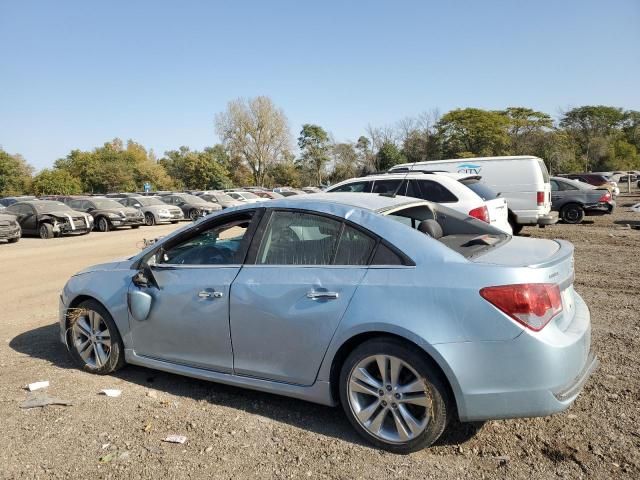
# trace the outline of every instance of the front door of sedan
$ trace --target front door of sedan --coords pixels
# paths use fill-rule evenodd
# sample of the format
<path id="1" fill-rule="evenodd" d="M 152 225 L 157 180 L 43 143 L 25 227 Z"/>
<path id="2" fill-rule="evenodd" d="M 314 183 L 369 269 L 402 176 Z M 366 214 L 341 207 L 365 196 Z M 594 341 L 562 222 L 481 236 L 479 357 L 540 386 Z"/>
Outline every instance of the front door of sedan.
<path id="1" fill-rule="evenodd" d="M 368 262 L 376 240 L 359 230 L 333 218 L 303 212 L 273 211 L 263 219 L 264 232 L 259 243 L 252 244 L 250 257 L 233 284 L 231 292 L 231 331 L 234 353 L 234 370 L 235 374 L 310 386 L 315 380 L 321 361 L 354 293 L 366 272 Z"/>
<path id="2" fill-rule="evenodd" d="M 133 343 L 136 354 L 175 363 L 223 372 L 232 372 L 232 351 L 229 327 L 229 303 L 230 287 L 241 268 L 247 250 L 250 237 L 250 228 L 255 212 L 251 211 L 222 217 L 200 225 L 170 244 L 160 249 L 148 260 L 148 268 L 140 271 L 145 277 L 142 282 L 135 278 L 130 288 L 129 302 Z M 151 305 L 147 315 L 139 315 L 134 305 L 136 292 L 143 292 L 151 297 Z"/>

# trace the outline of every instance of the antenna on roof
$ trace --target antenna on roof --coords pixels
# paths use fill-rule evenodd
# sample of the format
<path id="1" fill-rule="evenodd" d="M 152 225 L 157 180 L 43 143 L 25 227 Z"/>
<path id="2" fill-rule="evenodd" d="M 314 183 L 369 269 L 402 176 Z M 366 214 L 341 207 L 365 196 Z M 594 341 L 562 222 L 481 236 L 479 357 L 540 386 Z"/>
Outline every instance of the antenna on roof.
<path id="1" fill-rule="evenodd" d="M 405 174 L 393 193 L 392 194 L 386 193 L 382 193 L 379 195 L 383 196 L 386 196 L 391 198 L 395 198 L 397 195 L 400 189 L 406 180 L 410 172 L 412 172 L 417 162 L 418 161 L 414 161 L 410 166 L 410 167 L 406 169 L 406 173 Z M 389 171 L 386 172 L 389 173 Z"/>

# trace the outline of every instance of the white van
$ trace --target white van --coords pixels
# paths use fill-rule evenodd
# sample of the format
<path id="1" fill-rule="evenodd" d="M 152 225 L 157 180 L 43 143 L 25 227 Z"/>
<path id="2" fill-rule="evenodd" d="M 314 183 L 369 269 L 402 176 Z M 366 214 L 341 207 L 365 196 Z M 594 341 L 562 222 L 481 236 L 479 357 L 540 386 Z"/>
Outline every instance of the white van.
<path id="1" fill-rule="evenodd" d="M 537 225 L 542 227 L 554 224 L 558 221 L 558 213 L 551 211 L 551 189 L 549 175 L 543 160 L 534 156 L 504 156 L 502 157 L 484 157 L 461 159 L 438 160 L 403 164 L 394 166 L 390 171 L 396 173 L 408 171 L 444 171 L 480 175 L 481 181 L 497 192 L 507 200 L 509 211 L 509 218 L 514 234 L 519 233 L 524 225 Z"/>

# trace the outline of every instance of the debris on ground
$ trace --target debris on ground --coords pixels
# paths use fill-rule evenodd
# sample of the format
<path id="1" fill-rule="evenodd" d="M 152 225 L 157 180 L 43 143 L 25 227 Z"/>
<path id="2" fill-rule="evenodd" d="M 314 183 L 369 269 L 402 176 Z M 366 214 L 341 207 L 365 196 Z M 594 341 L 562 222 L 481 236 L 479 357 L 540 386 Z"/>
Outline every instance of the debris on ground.
<path id="1" fill-rule="evenodd" d="M 36 394 L 31 396 L 24 401 L 20 404 L 20 408 L 27 409 L 31 408 L 44 407 L 50 405 L 55 405 L 70 406 L 74 404 L 69 401 L 50 396 L 43 392 Z"/>
<path id="2" fill-rule="evenodd" d="M 157 392 L 153 390 L 149 390 L 146 395 L 151 398 L 156 399 L 158 396 Z"/>
<path id="3" fill-rule="evenodd" d="M 121 396 L 121 390 L 115 389 L 102 389 L 100 393 L 108 397 L 111 397 L 116 398 Z"/>
<path id="4" fill-rule="evenodd" d="M 49 387 L 49 381 L 36 381 L 38 382 L 29 383 L 27 387 L 30 392 L 45 388 Z"/>
<path id="5" fill-rule="evenodd" d="M 163 439 L 164 442 L 180 444 L 184 444 L 187 440 L 187 436 L 177 435 L 170 435 Z"/>

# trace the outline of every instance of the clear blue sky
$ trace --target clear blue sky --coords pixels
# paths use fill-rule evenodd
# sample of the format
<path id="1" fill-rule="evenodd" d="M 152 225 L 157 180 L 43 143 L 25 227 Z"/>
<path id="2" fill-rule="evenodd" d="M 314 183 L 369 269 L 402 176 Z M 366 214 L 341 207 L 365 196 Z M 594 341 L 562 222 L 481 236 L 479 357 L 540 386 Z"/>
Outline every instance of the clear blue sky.
<path id="1" fill-rule="evenodd" d="M 640 110 L 640 0 L 434 1 L 199 1 L 0 1 L 0 145 L 11 153 L 21 153 L 39 170 L 75 148 L 91 149 L 114 137 L 131 138 L 160 154 L 183 144 L 198 149 L 217 142 L 212 119 L 232 98 L 268 95 L 287 113 L 294 138 L 303 123 L 318 123 L 331 132 L 338 141 L 357 138 L 369 123 L 380 127 L 436 107 L 443 112 L 453 108 L 471 106 L 495 109 L 513 105 L 529 106 L 557 116 L 560 110 L 584 104 L 605 104 Z"/>

